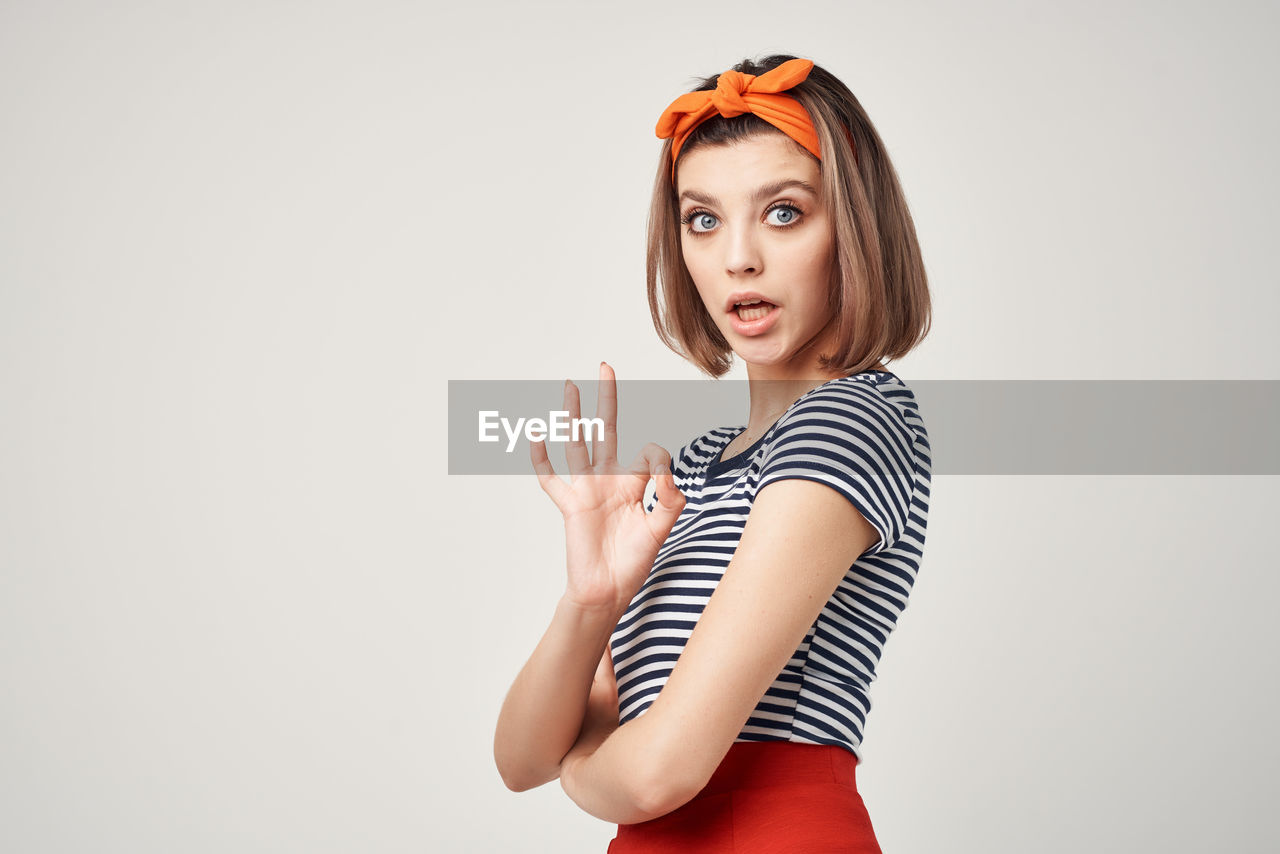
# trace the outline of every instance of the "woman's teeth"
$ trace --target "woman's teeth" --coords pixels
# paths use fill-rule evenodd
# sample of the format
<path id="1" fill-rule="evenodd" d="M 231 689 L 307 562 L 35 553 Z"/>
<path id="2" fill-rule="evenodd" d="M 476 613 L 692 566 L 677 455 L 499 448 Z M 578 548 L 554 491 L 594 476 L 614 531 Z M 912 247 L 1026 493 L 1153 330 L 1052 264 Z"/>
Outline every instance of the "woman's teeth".
<path id="1" fill-rule="evenodd" d="M 751 321 L 759 319 L 767 315 L 775 306 L 768 303 L 758 303 L 748 306 L 738 306 L 737 312 L 740 319 L 744 321 Z"/>

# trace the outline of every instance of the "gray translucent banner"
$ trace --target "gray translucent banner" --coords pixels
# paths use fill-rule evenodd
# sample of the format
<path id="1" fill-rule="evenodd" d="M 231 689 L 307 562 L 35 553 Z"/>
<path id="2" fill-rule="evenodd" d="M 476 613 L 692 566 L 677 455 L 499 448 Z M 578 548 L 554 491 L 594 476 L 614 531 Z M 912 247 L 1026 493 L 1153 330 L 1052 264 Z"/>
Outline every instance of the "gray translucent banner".
<path id="1" fill-rule="evenodd" d="M 1266 380 L 908 380 L 930 439 L 933 474 L 1122 475 L 1280 475 L 1280 381 Z M 569 416 L 552 414 L 564 410 L 564 381 L 449 380 L 448 474 L 533 474 L 527 435 L 541 421 L 551 462 L 558 474 L 568 476 L 563 443 L 556 438 L 570 435 Z M 654 442 L 675 455 L 681 445 L 715 427 L 737 428 L 746 425 L 750 394 L 747 380 L 618 380 L 617 385 L 618 459 L 629 465 L 644 444 Z M 597 381 L 576 382 L 580 390 L 582 419 L 596 417 Z"/>

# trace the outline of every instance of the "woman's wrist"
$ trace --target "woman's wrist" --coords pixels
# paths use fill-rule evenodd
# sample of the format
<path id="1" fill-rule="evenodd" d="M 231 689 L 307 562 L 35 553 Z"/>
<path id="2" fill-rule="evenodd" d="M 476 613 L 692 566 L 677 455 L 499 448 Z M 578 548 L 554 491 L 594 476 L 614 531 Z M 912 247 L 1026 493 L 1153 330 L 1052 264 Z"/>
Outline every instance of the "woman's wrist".
<path id="1" fill-rule="evenodd" d="M 610 629 L 610 633 L 625 612 L 627 604 L 611 603 L 605 603 L 585 604 L 577 601 L 566 591 L 561 596 L 557 606 L 557 610 L 563 610 L 565 615 L 586 626 L 608 623 Z"/>

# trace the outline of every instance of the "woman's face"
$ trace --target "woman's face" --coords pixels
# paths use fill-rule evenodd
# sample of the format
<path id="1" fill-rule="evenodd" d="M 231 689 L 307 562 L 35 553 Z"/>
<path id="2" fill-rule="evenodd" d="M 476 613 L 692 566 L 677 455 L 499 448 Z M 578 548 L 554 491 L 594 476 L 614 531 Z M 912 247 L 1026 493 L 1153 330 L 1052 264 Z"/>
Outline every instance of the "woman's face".
<path id="1" fill-rule="evenodd" d="M 689 151 L 679 161 L 677 179 L 683 258 L 706 308 L 733 350 L 749 365 L 768 367 L 781 374 L 811 372 L 834 330 L 834 314 L 829 304 L 833 254 L 832 227 L 821 200 L 819 163 L 783 134 L 764 133 L 735 144 L 706 146 Z M 734 305 L 750 292 L 768 303 L 739 312 Z"/>

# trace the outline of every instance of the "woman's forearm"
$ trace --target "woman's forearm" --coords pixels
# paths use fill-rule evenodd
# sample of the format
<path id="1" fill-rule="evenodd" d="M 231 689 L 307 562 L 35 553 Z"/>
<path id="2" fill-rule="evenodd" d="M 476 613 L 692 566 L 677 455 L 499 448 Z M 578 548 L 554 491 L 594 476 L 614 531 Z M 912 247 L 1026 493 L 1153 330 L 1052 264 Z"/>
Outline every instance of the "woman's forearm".
<path id="1" fill-rule="evenodd" d="M 655 722 L 646 713 L 607 733 L 603 728 L 584 733 L 565 758 L 560 780 L 563 790 L 583 810 L 604 821 L 625 824 L 644 822 L 669 812 L 691 799 L 692 793 L 676 788 L 678 782 L 660 755 L 666 745 L 670 750 L 670 738 L 657 738 L 652 727 Z"/>
<path id="2" fill-rule="evenodd" d="M 558 602 L 551 623 L 506 695 L 497 723 L 493 752 L 500 775 L 511 790 L 521 791 L 544 784 L 559 776 L 560 762 L 576 742 L 581 728 L 594 674 L 621 613 L 610 608 L 585 608 L 562 598 Z"/>

